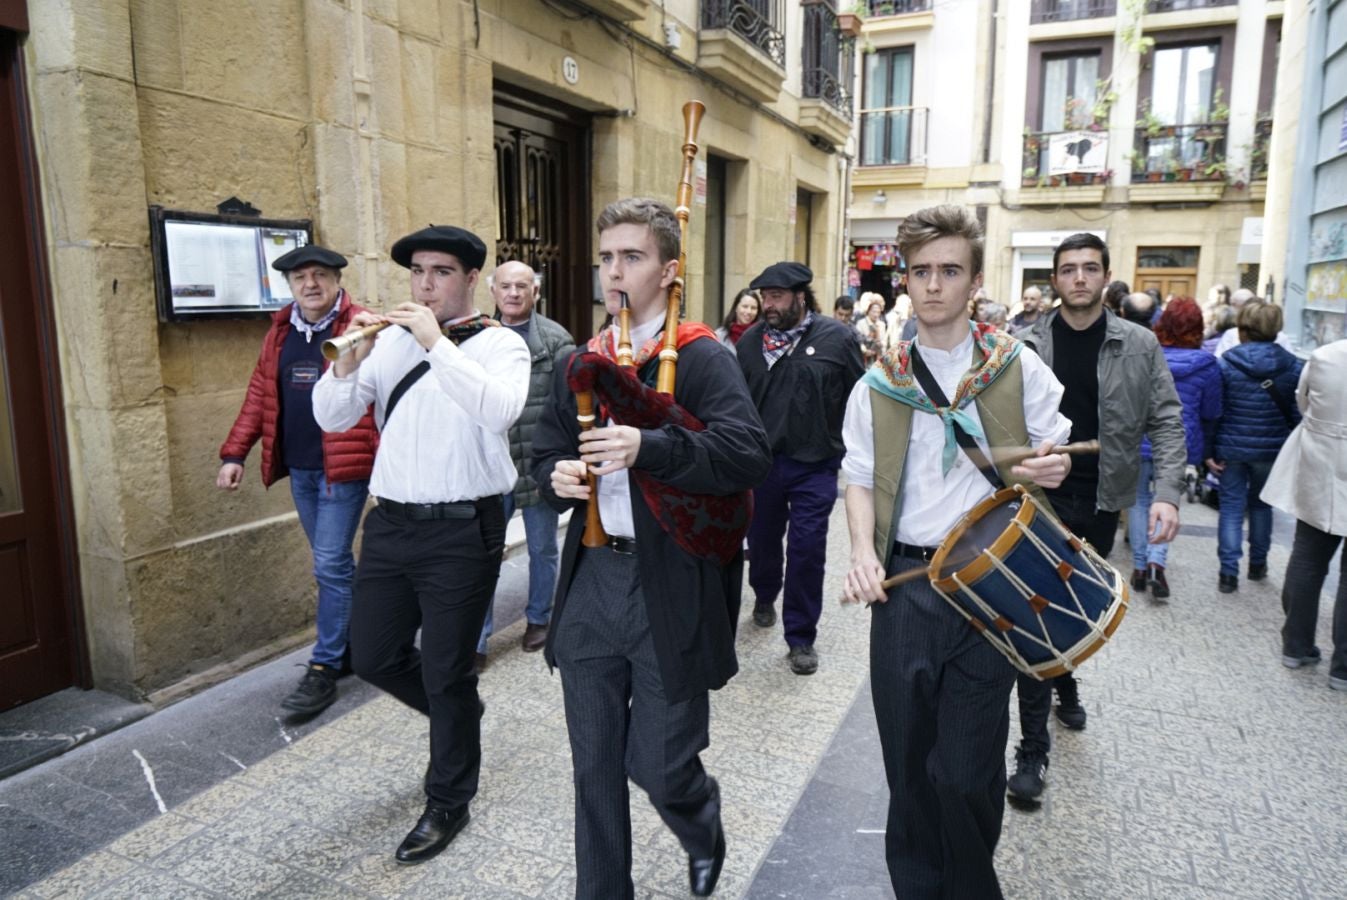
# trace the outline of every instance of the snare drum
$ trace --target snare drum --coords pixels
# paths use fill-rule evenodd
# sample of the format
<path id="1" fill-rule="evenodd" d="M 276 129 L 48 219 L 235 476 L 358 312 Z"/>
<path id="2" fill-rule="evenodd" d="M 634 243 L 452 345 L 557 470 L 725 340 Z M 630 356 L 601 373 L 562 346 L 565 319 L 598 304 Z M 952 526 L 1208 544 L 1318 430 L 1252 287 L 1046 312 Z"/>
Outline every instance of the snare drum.
<path id="1" fill-rule="evenodd" d="M 933 587 L 1020 670 L 1042 681 L 1073 670 L 1108 641 L 1120 623 L 1130 600 L 1126 580 L 1089 545 L 1071 533 L 1043 509 L 1022 486 L 1003 489 L 974 507 L 945 539 L 931 559 L 928 569 Z"/>

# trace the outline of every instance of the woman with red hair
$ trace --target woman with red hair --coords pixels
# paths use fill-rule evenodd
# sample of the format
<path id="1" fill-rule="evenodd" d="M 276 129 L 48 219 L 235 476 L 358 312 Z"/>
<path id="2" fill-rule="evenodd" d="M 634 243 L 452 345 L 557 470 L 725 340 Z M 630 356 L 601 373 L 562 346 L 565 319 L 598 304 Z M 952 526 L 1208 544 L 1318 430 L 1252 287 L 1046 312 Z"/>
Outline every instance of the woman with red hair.
<path id="1" fill-rule="evenodd" d="M 1204 328 L 1202 311 L 1193 298 L 1179 297 L 1168 303 L 1154 329 L 1167 361 L 1181 402 L 1188 463 L 1200 467 L 1210 456 L 1217 424 L 1223 412 L 1223 382 L 1220 364 L 1213 354 L 1201 349 Z M 1129 537 L 1134 559 L 1131 587 L 1136 593 L 1150 589 L 1155 599 L 1166 599 L 1170 593 L 1165 572 L 1169 543 L 1150 544 L 1146 526 L 1153 493 L 1153 468 L 1150 443 L 1147 437 L 1141 447 L 1142 460 L 1136 503 L 1129 515 Z"/>

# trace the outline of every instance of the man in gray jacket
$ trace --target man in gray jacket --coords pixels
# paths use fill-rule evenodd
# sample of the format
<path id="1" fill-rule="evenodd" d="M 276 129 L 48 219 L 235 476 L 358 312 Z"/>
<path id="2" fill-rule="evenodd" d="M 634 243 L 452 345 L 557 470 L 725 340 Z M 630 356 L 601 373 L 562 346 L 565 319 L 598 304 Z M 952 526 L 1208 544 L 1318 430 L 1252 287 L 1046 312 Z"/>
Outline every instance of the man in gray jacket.
<path id="1" fill-rule="evenodd" d="M 1045 492 L 1059 520 L 1107 559 L 1114 543 L 1120 511 L 1135 503 L 1142 436 L 1151 435 L 1155 476 L 1155 499 L 1149 511 L 1148 528 L 1152 543 L 1168 542 L 1178 533 L 1178 499 L 1183 490 L 1186 449 L 1180 402 L 1164 354 L 1154 334 L 1105 310 L 1102 297 L 1111 277 L 1108 248 L 1100 238 L 1086 232 L 1066 238 L 1054 251 L 1052 286 L 1061 299 L 1061 306 L 1016 335 L 1041 355 L 1065 387 L 1060 412 L 1072 421 L 1070 441 L 1100 440 L 1100 456 L 1078 456 L 1060 487 Z M 1011 797 L 1035 801 L 1043 792 L 1050 745 L 1047 724 L 1054 682 L 1058 692 L 1057 718 L 1069 729 L 1084 729 L 1087 717 L 1071 673 L 1045 683 L 1020 674 L 1018 684 L 1022 739 L 1016 753 L 1017 769 L 1007 782 Z"/>
<path id="2" fill-rule="evenodd" d="M 541 500 L 535 481 L 528 475 L 534 428 L 552 385 L 554 367 L 576 348 L 573 338 L 563 326 L 535 311 L 538 291 L 534 269 L 521 261 L 508 261 L 497 267 L 489 282 L 501 324 L 515 331 L 526 341 L 532 362 L 528 395 L 524 411 L 509 431 L 510 451 L 519 477 L 512 492 L 503 497 L 507 524 L 515 508 L 520 509 L 525 528 L 529 559 L 529 595 L 525 613 L 527 622 L 521 645 L 524 652 L 536 652 L 545 645 L 558 567 L 558 514 Z M 489 606 L 477 649 L 477 668 L 480 672 L 487 663 L 487 641 L 493 630 L 493 610 Z"/>

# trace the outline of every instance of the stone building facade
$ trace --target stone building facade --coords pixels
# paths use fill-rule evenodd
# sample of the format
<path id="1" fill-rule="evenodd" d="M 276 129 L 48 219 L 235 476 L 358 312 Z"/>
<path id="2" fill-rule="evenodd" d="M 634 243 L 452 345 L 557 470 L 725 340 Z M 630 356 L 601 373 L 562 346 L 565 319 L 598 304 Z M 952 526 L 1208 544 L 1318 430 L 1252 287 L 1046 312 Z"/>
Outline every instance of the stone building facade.
<path id="1" fill-rule="evenodd" d="M 0 24 L 21 90 L 17 130 L 32 199 L 25 241 L 38 274 L 30 305 L 50 315 L 32 333 L 49 339 L 46 432 L 59 522 L 29 543 L 56 541 L 65 561 L 52 587 L 18 603 L 17 613 L 58 606 L 66 628 L 66 683 L 92 685 L 160 703 L 309 639 L 314 597 L 306 546 L 286 489 L 263 491 L 253 454 L 239 492 L 223 495 L 214 486 L 218 447 L 234 417 L 267 323 L 259 318 L 165 323 L 157 315 L 148 207 L 209 212 L 234 195 L 272 218 L 312 220 L 315 239 L 350 258 L 343 283 L 358 300 L 378 309 L 408 296 L 408 279 L 386 253 L 396 237 L 431 222 L 462 224 L 482 235 L 493 253 L 539 260 L 546 310 L 584 338 L 598 319 L 593 290 L 593 214 L 610 200 L 635 193 L 673 200 L 681 166 L 684 101 L 705 102 L 688 255 L 687 316 L 717 323 L 734 292 L 767 263 L 801 257 L 814 268 L 821 297 L 841 283 L 843 211 L 840 152 L 850 130 L 849 97 L 818 87 L 843 64 L 837 34 L 805 19 L 807 4 L 613 0 L 3 0 Z M 26 373 L 9 371 L 11 391 Z"/>
<path id="2" fill-rule="evenodd" d="M 1055 243 L 1077 230 L 1097 232 L 1110 244 L 1113 276 L 1137 288 L 1204 298 L 1215 283 L 1266 290 L 1260 241 L 1274 127 L 1284 5 L 1264 0 L 1070 0 L 1011 0 L 998 4 L 948 4 L 870 0 L 861 40 L 858 92 L 858 151 L 851 225 L 853 246 L 891 239 L 903 215 L 934 202 L 959 202 L 978 208 L 987 232 L 986 287 L 993 298 L 1015 306 L 1026 286 L 1047 282 Z M 875 147 L 874 136 L 886 127 L 902 139 Z M 873 76 L 886 76 L 897 91 L 875 92 Z M 1070 161 L 1068 144 L 1083 152 Z"/>

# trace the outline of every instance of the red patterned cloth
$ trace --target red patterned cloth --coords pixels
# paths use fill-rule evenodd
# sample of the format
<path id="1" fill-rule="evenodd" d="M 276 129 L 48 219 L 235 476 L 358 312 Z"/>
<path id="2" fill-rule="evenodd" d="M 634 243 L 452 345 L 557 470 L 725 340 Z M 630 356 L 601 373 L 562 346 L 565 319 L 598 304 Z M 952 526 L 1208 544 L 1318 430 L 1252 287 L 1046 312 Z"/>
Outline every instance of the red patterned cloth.
<path id="1" fill-rule="evenodd" d="M 687 553 L 698 558 L 729 564 L 741 548 L 752 513 L 752 494 L 748 491 L 726 496 L 689 493 L 659 481 L 639 469 L 630 469 L 629 474 L 659 526 Z M 593 391 L 598 398 L 601 416 L 617 424 L 650 430 L 672 424 L 696 432 L 705 431 L 705 425 L 668 395 L 661 394 L 640 381 L 639 366 L 622 368 L 615 363 L 615 348 L 606 331 L 592 339 L 587 350 L 572 356 L 567 373 L 568 386 L 574 393 Z M 682 323 L 677 331 L 679 348 L 699 338 L 716 339 L 714 333 L 703 323 Z M 648 360 L 659 353 L 659 339 L 653 339 L 641 348 L 636 358 Z"/>

